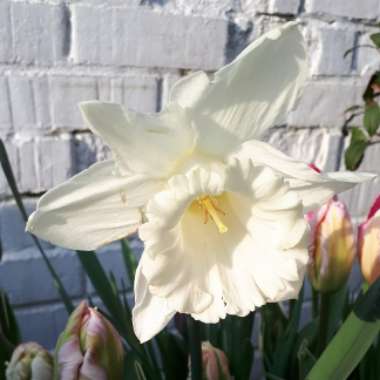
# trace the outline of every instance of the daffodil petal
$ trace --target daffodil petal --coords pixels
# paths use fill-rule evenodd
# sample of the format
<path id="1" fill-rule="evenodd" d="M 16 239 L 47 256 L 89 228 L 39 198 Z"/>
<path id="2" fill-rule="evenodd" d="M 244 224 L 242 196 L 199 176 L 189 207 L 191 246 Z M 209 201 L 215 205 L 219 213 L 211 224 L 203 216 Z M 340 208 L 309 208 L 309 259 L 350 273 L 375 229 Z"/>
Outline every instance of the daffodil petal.
<path id="1" fill-rule="evenodd" d="M 307 65 L 304 40 L 296 22 L 286 24 L 263 35 L 245 49 L 234 61 L 218 70 L 208 83 L 207 75 L 200 73 L 196 73 L 180 81 L 172 90 L 172 101 L 189 108 L 200 135 L 199 141 L 203 150 L 212 149 L 212 153 L 226 151 L 225 143 L 220 143 L 220 135 L 217 140 L 219 144 L 215 144 L 214 139 L 218 129 L 223 128 L 227 142 L 227 136 L 240 142 L 259 137 L 269 128 L 278 125 L 284 124 L 288 113 L 293 107 L 307 76 Z"/>
<path id="2" fill-rule="evenodd" d="M 122 172 L 126 175 L 130 172 L 150 175 L 157 178 L 164 178 L 177 164 L 182 158 L 191 153 L 195 142 L 195 132 L 191 127 L 186 113 L 179 105 L 173 105 L 160 113 L 151 115 L 146 115 L 126 110 L 119 104 L 95 101 L 81 103 L 80 107 L 84 119 L 93 132 L 101 136 L 104 141 L 109 145 Z"/>
<path id="3" fill-rule="evenodd" d="M 190 314 L 195 318 L 208 323 L 214 323 L 228 314 L 244 315 L 267 302 L 273 302 L 296 296 L 301 285 L 308 257 L 306 239 L 307 225 L 304 220 L 302 203 L 295 192 L 291 191 L 285 181 L 273 169 L 235 163 L 226 170 L 225 177 L 204 169 L 195 169 L 172 179 L 167 188 L 154 196 L 148 204 L 146 212 L 148 222 L 140 227 L 140 236 L 145 244 L 141 268 L 151 294 L 167 300 L 170 309 Z M 204 219 L 203 213 L 197 209 L 197 201 L 206 195 L 213 198 L 227 228 L 222 234 L 211 220 Z M 264 182 L 269 183 L 264 190 Z"/>
<path id="4" fill-rule="evenodd" d="M 114 163 L 110 161 L 105 161 L 93 165 L 88 169 L 75 176 L 68 181 L 47 192 L 40 200 L 35 211 L 30 217 L 27 224 L 27 230 L 41 238 L 57 245 L 76 250 L 93 250 L 103 245 L 126 236 L 136 230 L 141 221 L 141 213 L 139 208 L 143 206 L 155 191 L 161 187 L 160 183 L 141 175 L 126 176 L 120 176 L 114 173 Z"/>
<path id="5" fill-rule="evenodd" d="M 297 192 L 297 193 L 302 200 L 305 211 L 318 207 L 324 203 L 335 194 L 345 191 L 360 183 L 373 179 L 375 175 L 367 173 L 339 172 L 323 173 L 319 173 L 310 168 L 308 164 L 294 159 L 281 152 L 270 145 L 264 142 L 256 140 L 250 140 L 241 145 L 239 152 L 230 156 L 230 161 L 238 158 L 246 160 L 251 160 L 254 165 L 264 165 L 271 168 L 285 177 L 291 189 Z"/>
<path id="6" fill-rule="evenodd" d="M 148 287 L 148 284 L 141 270 L 141 262 L 136 271 L 134 288 L 135 298 L 135 305 L 132 312 L 132 318 L 134 331 L 141 343 L 143 343 L 149 340 L 163 329 L 167 325 L 174 315 L 175 311 L 168 308 L 167 301 L 163 298 L 158 297 L 151 294 Z"/>

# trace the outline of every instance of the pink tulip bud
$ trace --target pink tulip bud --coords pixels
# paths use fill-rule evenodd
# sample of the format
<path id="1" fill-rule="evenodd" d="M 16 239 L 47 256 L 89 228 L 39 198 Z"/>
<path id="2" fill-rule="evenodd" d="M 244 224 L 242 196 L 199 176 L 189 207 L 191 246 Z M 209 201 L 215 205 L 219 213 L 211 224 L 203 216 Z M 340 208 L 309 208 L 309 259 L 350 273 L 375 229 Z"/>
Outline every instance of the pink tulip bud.
<path id="1" fill-rule="evenodd" d="M 223 379 L 228 380 L 232 379 L 229 370 L 229 366 L 227 357 L 223 351 L 213 346 L 208 342 L 202 342 L 202 353 L 203 375 L 203 379 L 210 380 L 218 380 Z"/>
<path id="2" fill-rule="evenodd" d="M 123 356 L 124 354 L 121 339 L 109 321 L 95 309 L 88 306 L 87 302 L 82 301 L 71 315 L 65 328 L 58 341 L 56 349 L 56 361 L 55 380 L 85 380 L 95 379 L 99 380 L 118 379 L 122 379 L 123 365 Z"/>
<path id="3" fill-rule="evenodd" d="M 358 246 L 361 269 L 363 276 L 368 283 L 371 284 L 380 276 L 380 196 L 378 196 L 371 208 L 366 221 L 359 226 L 358 233 Z"/>
<path id="4" fill-rule="evenodd" d="M 344 203 L 333 197 L 328 203 L 321 207 L 317 213 L 306 216 L 311 226 L 311 240 L 309 248 L 311 258 L 308 270 L 310 279 L 314 288 L 322 292 L 333 292 L 337 290 L 346 282 L 351 271 L 355 255 L 355 251 L 353 227 L 350 216 Z"/>
<path id="5" fill-rule="evenodd" d="M 13 353 L 11 360 L 6 370 L 6 380 L 30 380 L 34 379 L 43 380 L 51 380 L 53 377 L 53 359 L 49 352 L 38 344 L 33 342 L 25 343 L 18 346 Z"/>

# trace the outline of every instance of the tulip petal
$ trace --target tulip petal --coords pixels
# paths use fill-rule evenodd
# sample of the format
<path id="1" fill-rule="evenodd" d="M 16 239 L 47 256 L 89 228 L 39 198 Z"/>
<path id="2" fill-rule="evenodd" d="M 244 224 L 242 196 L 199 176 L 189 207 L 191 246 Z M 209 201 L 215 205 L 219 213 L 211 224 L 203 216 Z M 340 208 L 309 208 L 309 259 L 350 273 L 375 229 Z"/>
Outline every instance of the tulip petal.
<path id="1" fill-rule="evenodd" d="M 157 178 L 166 176 L 175 166 L 177 161 L 192 150 L 195 139 L 195 132 L 191 127 L 186 113 L 181 107 L 174 105 L 158 114 L 147 115 L 125 110 L 121 105 L 96 101 L 82 102 L 80 107 L 84 119 L 93 132 L 100 135 L 105 142 L 109 145 L 122 172 L 144 173 Z"/>
<path id="2" fill-rule="evenodd" d="M 40 200 L 36 210 L 30 217 L 27 224 L 27 230 L 43 239 L 60 246 L 75 250 L 93 250 L 103 245 L 126 236 L 136 230 L 141 221 L 141 214 L 139 208 L 145 204 L 150 197 L 159 188 L 159 183 L 141 175 L 121 176 L 114 174 L 114 165 L 112 161 L 106 161 L 95 164 L 88 169 L 75 176 L 68 181 L 48 192 Z"/>
<path id="3" fill-rule="evenodd" d="M 201 136 L 199 141 L 205 149 L 211 147 L 218 149 L 213 140 L 215 133 L 209 130 L 215 125 L 223 128 L 231 138 L 236 138 L 241 142 L 250 139 L 260 137 L 268 128 L 285 123 L 288 112 L 293 108 L 301 88 L 305 81 L 307 73 L 307 66 L 304 40 L 296 22 L 286 24 L 263 35 L 245 49 L 234 61 L 217 71 L 208 84 L 207 75 L 200 73 L 196 73 L 182 80 L 175 85 L 171 94 L 172 102 L 176 102 L 184 107 L 190 107 Z M 219 145 L 219 149 L 225 148 Z"/>
<path id="4" fill-rule="evenodd" d="M 285 177 L 291 189 L 297 192 L 303 203 L 305 211 L 316 208 L 324 203 L 334 195 L 347 190 L 353 187 L 357 184 L 373 179 L 375 175 L 368 173 L 338 172 L 324 173 L 319 173 L 314 170 L 307 164 L 290 157 L 264 142 L 256 140 L 251 140 L 243 143 L 239 152 L 230 156 L 230 160 L 236 158 L 250 159 L 256 165 L 265 165 L 271 168 Z"/>
<path id="5" fill-rule="evenodd" d="M 141 270 L 141 262 L 137 269 L 135 277 L 134 294 L 135 292 L 135 305 L 132 312 L 133 318 L 133 325 L 135 333 L 141 343 L 143 343 L 149 340 L 163 329 L 174 316 L 175 311 L 169 309 L 166 300 L 155 296 L 150 293 L 147 282 Z"/>

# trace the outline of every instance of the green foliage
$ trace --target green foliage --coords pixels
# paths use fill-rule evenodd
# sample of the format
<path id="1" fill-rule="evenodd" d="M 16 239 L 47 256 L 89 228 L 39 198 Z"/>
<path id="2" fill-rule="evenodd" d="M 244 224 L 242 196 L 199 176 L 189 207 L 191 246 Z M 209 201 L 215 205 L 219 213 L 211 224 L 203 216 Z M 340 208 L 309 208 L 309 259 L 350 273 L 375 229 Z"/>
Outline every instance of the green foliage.
<path id="1" fill-rule="evenodd" d="M 357 169 L 363 159 L 365 150 L 369 144 L 369 140 L 365 133 L 362 129 L 356 127 L 352 129 L 350 145 L 349 146 L 345 153 L 345 164 L 347 169 L 352 170 Z"/>
<path id="2" fill-rule="evenodd" d="M 372 41 L 378 49 L 379 47 L 380 49 L 380 33 L 375 33 L 370 36 L 370 37 Z"/>

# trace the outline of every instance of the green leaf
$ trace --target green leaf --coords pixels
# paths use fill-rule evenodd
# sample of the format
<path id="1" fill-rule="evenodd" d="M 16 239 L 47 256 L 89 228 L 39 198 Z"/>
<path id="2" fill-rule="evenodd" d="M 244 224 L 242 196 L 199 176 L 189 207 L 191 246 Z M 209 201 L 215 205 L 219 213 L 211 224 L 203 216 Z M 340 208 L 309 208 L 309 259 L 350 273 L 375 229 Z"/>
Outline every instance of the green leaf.
<path id="1" fill-rule="evenodd" d="M 254 355 L 254 351 L 251 340 L 254 323 L 255 313 L 251 313 L 244 317 L 229 316 L 222 322 L 222 345 L 217 347 L 221 348 L 226 354 L 229 360 L 231 372 L 235 380 L 241 380 L 248 379 L 253 363 Z"/>
<path id="2" fill-rule="evenodd" d="M 377 131 L 380 125 L 380 108 L 377 103 L 373 102 L 375 103 L 367 104 L 366 106 L 363 120 L 364 126 L 370 136 L 373 136 Z"/>
<path id="3" fill-rule="evenodd" d="M 345 380 L 358 364 L 372 344 L 374 340 L 378 335 L 380 330 L 380 279 L 378 279 L 358 301 L 353 310 L 331 342 L 321 356 L 306 378 L 308 380 L 337 380 L 335 379 Z"/>
<path id="4" fill-rule="evenodd" d="M 364 156 L 365 150 L 369 144 L 368 139 L 364 132 L 360 129 L 355 127 L 352 130 L 350 145 L 349 146 L 345 153 L 345 164 L 347 169 L 351 170 L 355 170 L 360 164 Z"/>
<path id="5" fill-rule="evenodd" d="M 131 285 L 132 284 L 134 283 L 134 279 L 137 266 L 137 261 L 135 256 L 133 252 L 130 248 L 126 239 L 122 239 L 121 242 L 121 246 L 122 250 L 121 250 L 125 267 Z"/>
<path id="6" fill-rule="evenodd" d="M 268 368 L 268 372 L 272 375 L 287 378 L 289 373 L 291 370 L 291 356 L 294 351 L 298 336 L 298 328 L 302 309 L 303 299 L 303 287 L 298 297 L 291 309 L 290 318 L 284 333 L 278 338 L 273 355 L 272 365 Z"/>
<path id="7" fill-rule="evenodd" d="M 0 163 L 7 180 L 12 192 L 14 198 L 19 210 L 26 224 L 28 216 L 25 208 L 23 204 L 21 196 L 19 192 L 15 178 L 10 163 L 3 141 L 0 138 Z M 39 240 L 33 235 L 31 235 L 32 238 L 44 261 L 52 277 L 54 285 L 56 288 L 69 314 L 75 309 L 60 278 L 52 265 Z"/>
<path id="8" fill-rule="evenodd" d="M 188 366 L 188 356 L 185 344 L 182 338 L 166 331 L 163 331 L 157 336 L 156 340 L 161 354 L 162 362 L 166 380 L 184 380 L 187 378 Z"/>
<path id="9" fill-rule="evenodd" d="M 371 35 L 370 34 L 370 38 L 377 48 L 380 48 L 380 33 L 375 33 Z"/>

